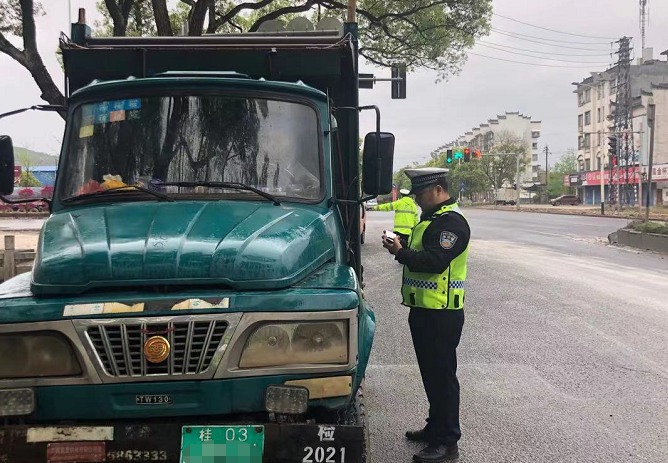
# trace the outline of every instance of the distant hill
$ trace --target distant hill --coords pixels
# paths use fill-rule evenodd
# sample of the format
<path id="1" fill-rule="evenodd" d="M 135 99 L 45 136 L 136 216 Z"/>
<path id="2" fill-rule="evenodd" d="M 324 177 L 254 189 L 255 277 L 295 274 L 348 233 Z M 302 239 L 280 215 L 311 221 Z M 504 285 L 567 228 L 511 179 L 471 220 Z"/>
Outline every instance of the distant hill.
<path id="1" fill-rule="evenodd" d="M 44 153 L 33 151 L 29 149 L 21 147 L 14 147 L 15 161 L 15 165 L 23 165 L 24 159 L 27 155 L 27 159 L 31 167 L 51 165 L 57 165 L 58 157 Z"/>

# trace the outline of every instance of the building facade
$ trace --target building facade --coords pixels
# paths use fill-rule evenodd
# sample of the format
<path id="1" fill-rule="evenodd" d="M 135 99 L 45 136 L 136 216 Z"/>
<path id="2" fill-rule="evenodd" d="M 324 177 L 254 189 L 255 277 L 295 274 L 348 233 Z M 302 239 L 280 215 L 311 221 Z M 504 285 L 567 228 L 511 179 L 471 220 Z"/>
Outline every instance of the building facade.
<path id="1" fill-rule="evenodd" d="M 476 127 L 459 137 L 445 147 L 463 146 L 480 150 L 484 153 L 489 152 L 493 146 L 496 138 L 501 133 L 506 132 L 514 135 L 523 140 L 527 148 L 526 167 L 521 174 L 522 187 L 521 200 L 530 200 L 533 194 L 526 189 L 540 183 L 539 172 L 540 163 L 539 156 L 541 129 L 541 121 L 533 120 L 531 116 L 525 115 L 518 112 L 505 112 L 505 114 L 499 115 Z"/>
<path id="2" fill-rule="evenodd" d="M 610 177 L 610 164 L 608 138 L 614 130 L 614 115 L 618 69 L 614 67 L 598 74 L 593 74 L 579 83 L 575 92 L 577 96 L 578 158 L 578 172 L 571 175 L 564 183 L 575 188 L 584 204 L 600 204 L 603 198 L 607 203 L 610 196 L 608 188 Z M 630 66 L 630 97 L 633 105 L 632 116 L 633 136 L 634 158 L 633 166 L 618 166 L 618 170 L 612 169 L 612 183 L 616 189 L 616 182 L 628 183 L 627 192 L 623 202 L 627 204 L 635 204 L 640 197 L 644 197 L 642 181 L 647 175 L 650 133 L 648 129 L 647 110 L 649 103 L 653 101 L 656 106 L 657 117 L 655 143 L 654 164 L 660 166 L 668 163 L 667 141 L 662 141 L 667 137 L 668 115 L 661 111 L 668 111 L 665 101 L 668 87 L 668 61 L 653 59 L 651 49 L 646 49 L 642 60 Z M 653 183 L 652 194 L 653 202 L 663 202 L 663 192 Z M 607 178 L 603 186 L 596 178 Z M 668 51 L 661 54 L 668 55 Z"/>

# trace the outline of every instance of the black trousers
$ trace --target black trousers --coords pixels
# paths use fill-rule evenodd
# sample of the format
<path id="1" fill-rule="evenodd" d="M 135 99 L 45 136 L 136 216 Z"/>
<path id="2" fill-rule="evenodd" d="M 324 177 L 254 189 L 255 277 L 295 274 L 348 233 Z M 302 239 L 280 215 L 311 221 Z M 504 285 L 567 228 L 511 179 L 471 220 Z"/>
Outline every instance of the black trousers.
<path id="1" fill-rule="evenodd" d="M 430 443 L 442 445 L 453 445 L 462 437 L 459 420 L 460 387 L 456 374 L 457 366 L 456 349 L 459 343 L 464 322 L 464 310 L 435 310 L 419 308 L 410 308 L 409 323 L 414 346 L 426 394 L 430 405 L 427 426 Z"/>

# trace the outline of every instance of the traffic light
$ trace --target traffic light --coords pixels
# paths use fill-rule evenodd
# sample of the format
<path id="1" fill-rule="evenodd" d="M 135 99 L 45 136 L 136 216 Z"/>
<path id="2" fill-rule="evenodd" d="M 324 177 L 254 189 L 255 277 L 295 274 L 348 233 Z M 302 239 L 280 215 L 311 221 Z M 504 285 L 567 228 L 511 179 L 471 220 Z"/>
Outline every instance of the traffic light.
<path id="1" fill-rule="evenodd" d="M 469 148 L 465 148 L 464 151 L 464 162 L 469 162 L 470 160 L 470 154 L 471 152 Z"/>
<path id="2" fill-rule="evenodd" d="M 617 137 L 615 136 L 609 136 L 608 138 L 609 154 L 613 156 L 617 156 Z"/>
<path id="3" fill-rule="evenodd" d="M 453 159 L 452 154 L 453 153 L 451 149 L 448 149 L 446 152 L 446 159 L 447 163 L 452 163 Z"/>
<path id="4" fill-rule="evenodd" d="M 476 158 L 481 158 L 482 156 L 482 154 L 480 150 L 476 150 L 475 153 L 474 152 Z"/>
<path id="5" fill-rule="evenodd" d="M 618 160 L 617 155 L 612 155 L 614 156 L 611 156 L 612 161 L 612 165 L 613 167 L 617 167 L 618 165 Z"/>

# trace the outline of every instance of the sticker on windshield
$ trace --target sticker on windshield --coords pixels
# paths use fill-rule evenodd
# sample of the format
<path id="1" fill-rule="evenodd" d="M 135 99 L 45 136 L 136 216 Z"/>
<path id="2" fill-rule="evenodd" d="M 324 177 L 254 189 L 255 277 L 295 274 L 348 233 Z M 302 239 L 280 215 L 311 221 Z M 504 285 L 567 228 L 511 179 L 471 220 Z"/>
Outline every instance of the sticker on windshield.
<path id="1" fill-rule="evenodd" d="M 229 308 L 229 298 L 222 298 L 218 303 L 214 304 L 210 303 L 201 299 L 188 299 L 174 305 L 171 310 L 188 310 L 207 309 L 211 309 L 218 308 L 225 309 Z"/>
<path id="2" fill-rule="evenodd" d="M 66 305 L 63 312 L 63 316 L 78 316 L 87 315 L 110 314 L 125 313 L 140 312 L 144 312 L 144 303 L 139 303 L 131 305 L 115 302 L 106 302 L 102 303 L 80 304 L 70 305 Z"/>
<path id="3" fill-rule="evenodd" d="M 81 127 L 79 133 L 79 138 L 84 138 L 92 136 L 94 133 L 94 125 L 87 125 Z"/>
<path id="4" fill-rule="evenodd" d="M 103 124 L 111 122 L 118 122 L 126 120 L 139 120 L 139 111 L 141 107 L 141 99 L 126 99 L 124 100 L 106 101 L 93 104 L 83 105 L 81 110 L 82 118 L 82 125 Z"/>
<path id="5" fill-rule="evenodd" d="M 110 116 L 109 118 L 110 122 L 117 122 L 122 121 L 126 119 L 126 115 L 125 110 L 117 110 L 119 111 L 114 111 L 110 112 Z"/>

